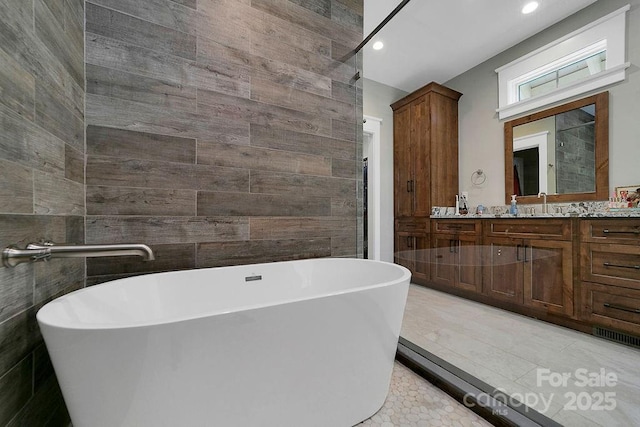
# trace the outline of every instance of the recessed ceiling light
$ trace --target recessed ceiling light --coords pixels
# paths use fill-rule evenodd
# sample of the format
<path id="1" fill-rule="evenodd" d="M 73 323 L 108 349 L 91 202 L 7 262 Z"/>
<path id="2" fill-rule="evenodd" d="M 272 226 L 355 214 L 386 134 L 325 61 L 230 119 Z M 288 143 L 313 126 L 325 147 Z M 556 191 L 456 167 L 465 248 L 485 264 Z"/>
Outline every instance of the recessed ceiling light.
<path id="1" fill-rule="evenodd" d="M 381 50 L 384 46 L 383 42 L 379 41 L 376 41 L 372 46 L 374 50 Z"/>
<path id="2" fill-rule="evenodd" d="M 522 8 L 522 13 L 524 14 L 528 14 L 533 12 L 534 11 L 538 8 L 539 4 L 537 1 L 532 1 L 528 3 Z"/>

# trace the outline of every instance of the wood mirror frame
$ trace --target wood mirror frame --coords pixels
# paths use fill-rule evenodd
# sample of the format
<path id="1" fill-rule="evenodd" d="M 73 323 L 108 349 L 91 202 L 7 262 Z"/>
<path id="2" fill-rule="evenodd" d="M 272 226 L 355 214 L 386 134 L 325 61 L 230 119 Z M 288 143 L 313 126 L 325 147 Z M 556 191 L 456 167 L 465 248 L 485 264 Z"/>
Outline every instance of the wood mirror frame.
<path id="1" fill-rule="evenodd" d="M 513 191 L 513 128 L 520 125 L 549 117 L 591 104 L 595 104 L 595 123 L 594 127 L 595 141 L 595 192 L 556 194 L 547 194 L 547 203 L 559 203 L 581 201 L 608 200 L 609 182 L 608 156 L 609 152 L 609 113 L 608 109 L 609 93 L 603 92 L 598 94 L 509 121 L 504 123 L 505 169 L 505 203 L 509 205 Z M 517 196 L 518 203 L 531 204 L 542 203 L 537 195 Z"/>

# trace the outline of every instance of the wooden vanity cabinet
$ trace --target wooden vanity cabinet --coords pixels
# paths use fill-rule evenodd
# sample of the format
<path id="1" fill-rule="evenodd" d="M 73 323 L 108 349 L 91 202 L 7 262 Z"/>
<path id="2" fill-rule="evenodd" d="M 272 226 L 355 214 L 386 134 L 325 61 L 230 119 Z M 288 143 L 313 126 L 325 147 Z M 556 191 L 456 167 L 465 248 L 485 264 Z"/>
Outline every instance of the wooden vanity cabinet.
<path id="1" fill-rule="evenodd" d="M 484 293 L 489 297 L 515 304 L 522 305 L 547 312 L 574 318 L 573 287 L 573 258 L 572 219 L 493 219 L 484 221 L 483 227 L 484 261 L 483 275 Z"/>
<path id="2" fill-rule="evenodd" d="M 428 231 L 429 221 L 425 219 L 421 220 L 408 220 L 404 221 L 396 219 L 395 246 L 394 262 L 404 266 L 412 272 L 412 283 L 426 285 L 430 276 L 430 265 L 428 256 L 430 245 L 430 235 Z"/>
<path id="3" fill-rule="evenodd" d="M 454 203 L 458 185 L 458 101 L 460 93 L 435 83 L 430 83 L 391 105 L 394 114 L 394 201 L 396 262 L 406 266 L 413 272 L 412 282 L 425 285 L 429 279 L 429 260 L 425 258 L 430 247 L 429 233 L 430 229 L 429 221 L 432 206 L 448 206 Z"/>
<path id="4" fill-rule="evenodd" d="M 437 289 L 590 333 L 596 326 L 607 336 L 623 333 L 640 338 L 640 218 L 510 218 L 436 218 L 431 220 L 430 233 L 426 233 L 426 223 L 420 230 L 424 237 L 423 241 L 411 240 L 410 245 L 426 245 L 431 241 L 430 260 L 410 258 L 411 268 L 421 270 L 420 280 L 428 279 L 428 285 Z M 401 236 L 416 236 L 418 229 Z M 395 245 L 403 247 L 400 238 Z"/>
<path id="5" fill-rule="evenodd" d="M 432 220 L 431 238 L 432 242 L 431 259 L 431 281 L 437 284 L 479 293 L 482 291 L 482 270 L 481 243 L 482 235 L 480 229 L 481 224 L 479 220 L 462 219 L 460 220 Z"/>
<path id="6" fill-rule="evenodd" d="M 581 319 L 595 325 L 621 330 L 640 336 L 640 218 L 608 219 L 591 219 L 581 221 L 581 249 L 580 253 L 581 265 Z"/>

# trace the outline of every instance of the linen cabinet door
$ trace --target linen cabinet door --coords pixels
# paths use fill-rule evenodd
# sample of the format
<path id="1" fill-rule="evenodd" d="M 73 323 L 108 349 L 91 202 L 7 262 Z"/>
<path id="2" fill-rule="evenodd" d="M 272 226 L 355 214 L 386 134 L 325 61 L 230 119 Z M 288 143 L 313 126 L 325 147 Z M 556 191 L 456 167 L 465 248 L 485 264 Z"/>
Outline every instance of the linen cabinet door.
<path id="1" fill-rule="evenodd" d="M 413 215 L 414 191 L 415 184 L 414 179 L 414 154 L 412 153 L 411 110 L 410 105 L 408 105 L 394 112 L 394 201 L 395 205 L 394 209 L 396 218 L 403 217 L 410 217 Z"/>
<path id="2" fill-rule="evenodd" d="M 483 273 L 484 293 L 489 296 L 501 300 L 519 304 L 522 304 L 523 274 L 524 243 L 521 239 L 499 238 L 490 238 L 485 243 L 483 256 L 484 260 Z"/>
<path id="3" fill-rule="evenodd" d="M 430 129 L 430 124 L 429 107 L 428 102 L 430 95 L 423 97 L 411 104 L 411 125 L 412 157 L 411 161 L 414 162 L 413 181 L 413 215 L 417 217 L 429 217 L 431 214 L 431 199 L 430 188 L 431 182 L 429 165 L 431 164 L 430 147 L 431 143 L 428 138 L 428 129 Z"/>
<path id="4" fill-rule="evenodd" d="M 540 240 L 532 240 L 527 242 L 524 261 L 524 304 L 529 306 L 543 309 L 549 312 L 571 316 L 574 316 L 573 287 L 572 247 L 572 242 Z"/>

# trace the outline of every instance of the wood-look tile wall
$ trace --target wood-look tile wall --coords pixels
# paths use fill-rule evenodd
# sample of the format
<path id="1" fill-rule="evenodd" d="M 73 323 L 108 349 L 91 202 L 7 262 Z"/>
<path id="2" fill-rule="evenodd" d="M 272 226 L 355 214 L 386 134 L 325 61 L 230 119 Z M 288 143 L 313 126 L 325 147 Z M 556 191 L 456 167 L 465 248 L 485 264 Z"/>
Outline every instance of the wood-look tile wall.
<path id="1" fill-rule="evenodd" d="M 157 261 L 143 264 L 134 259 L 88 259 L 89 284 L 138 273 L 328 256 L 355 256 L 357 223 L 356 117 L 361 117 L 361 104 L 356 101 L 354 58 L 344 63 L 339 60 L 362 40 L 362 0 L 90 0 L 86 2 L 87 148 L 86 179 L 87 243 L 143 242 L 155 249 Z"/>
<path id="2" fill-rule="evenodd" d="M 68 418 L 34 315 L 47 300 L 83 286 L 137 273 L 326 256 L 354 256 L 356 252 L 358 185 L 356 117 L 361 117 L 361 94 L 353 82 L 354 58 L 345 64 L 339 60 L 362 39 L 362 0 L 6 0 L 0 0 L 0 248 L 43 240 L 86 243 L 147 242 L 154 248 L 158 260 L 148 263 L 126 258 L 63 260 L 0 269 L 0 425 L 66 425 Z"/>
<path id="3" fill-rule="evenodd" d="M 84 180 L 85 137 L 84 132 L 84 0 L 0 0 L 0 249 L 14 243 L 22 247 L 32 241 L 83 242 L 85 209 Z M 35 319 L 35 313 L 42 305 L 57 296 L 83 286 L 85 282 L 85 264 L 83 260 L 53 260 L 48 263 L 22 265 L 11 269 L 0 266 L 0 426 L 62 426 L 68 418 L 56 380 Z"/>

